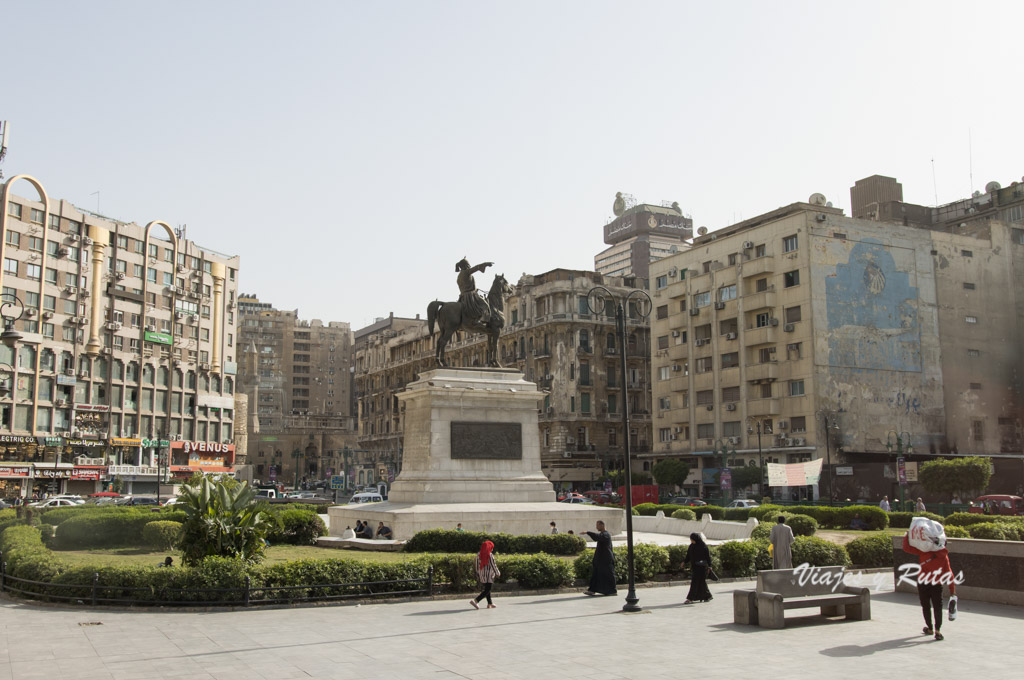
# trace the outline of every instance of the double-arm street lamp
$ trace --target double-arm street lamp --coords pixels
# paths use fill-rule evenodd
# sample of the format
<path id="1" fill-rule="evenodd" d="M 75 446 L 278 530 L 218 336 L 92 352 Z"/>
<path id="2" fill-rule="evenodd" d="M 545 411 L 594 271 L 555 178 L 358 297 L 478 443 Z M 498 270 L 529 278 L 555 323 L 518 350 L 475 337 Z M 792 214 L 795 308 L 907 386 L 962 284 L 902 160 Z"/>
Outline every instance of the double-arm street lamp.
<path id="1" fill-rule="evenodd" d="M 715 452 L 720 456 L 721 460 L 719 471 L 719 485 L 723 500 L 723 505 L 726 505 L 729 498 L 729 489 L 726 488 L 723 477 L 728 469 L 726 456 L 730 453 L 726 445 L 726 441 L 719 437 L 716 441 Z M 731 473 L 730 471 L 729 486 L 731 489 Z M 731 452 L 735 456 L 735 448 Z"/>
<path id="2" fill-rule="evenodd" d="M 887 433 L 887 450 L 890 457 L 892 456 L 892 450 L 893 446 L 892 435 L 895 435 L 895 441 L 897 448 L 897 466 L 896 473 L 900 496 L 900 511 L 905 510 L 904 502 L 905 472 L 903 478 L 900 477 L 900 471 L 902 467 L 905 471 L 905 462 L 903 458 L 904 450 L 904 445 L 909 456 L 913 451 L 913 447 L 910 440 L 911 436 L 909 432 L 899 432 L 892 430 Z"/>
<path id="3" fill-rule="evenodd" d="M 830 442 L 833 431 L 838 431 L 839 427 L 838 422 L 838 414 L 826 409 L 823 409 L 816 412 L 816 417 L 820 419 L 823 425 L 823 435 L 826 446 L 826 462 L 828 466 L 829 490 L 829 506 L 832 506 L 835 498 L 834 485 L 834 475 L 830 457 Z"/>
<path id="4" fill-rule="evenodd" d="M 637 317 L 645 318 L 649 315 L 652 303 L 648 294 L 642 290 L 634 290 L 624 297 L 616 299 L 608 289 L 601 286 L 596 286 L 590 290 L 587 296 L 587 303 L 590 313 L 596 316 L 605 314 L 609 306 L 614 306 L 620 353 L 620 371 L 625 468 L 625 508 L 627 543 L 628 589 L 623 611 L 632 612 L 641 610 L 635 588 L 635 579 L 632 510 L 632 485 L 629 410 L 627 386 L 626 316 L 625 311 L 633 303 Z M 636 296 L 635 302 L 630 300 Z"/>
<path id="5" fill-rule="evenodd" d="M 303 456 L 303 452 L 297 448 L 293 451 L 292 456 L 294 460 L 294 481 L 293 490 L 297 490 L 298 488 L 299 459 Z"/>
<path id="6" fill-rule="evenodd" d="M 749 415 L 746 420 L 748 425 L 747 430 L 748 434 L 753 434 L 756 429 L 758 447 L 759 463 L 760 472 L 759 489 L 762 499 L 765 495 L 765 473 L 761 438 L 762 434 L 762 423 L 761 419 Z"/>
<path id="7" fill-rule="evenodd" d="M 0 366 L 11 372 L 10 385 L 6 381 L 0 384 L 0 397 L 12 396 L 10 416 L 10 422 L 0 424 L 0 428 L 6 426 L 12 433 L 14 429 L 14 423 L 17 383 L 17 343 L 24 337 L 14 329 L 14 323 L 21 318 L 24 311 L 24 306 L 20 299 L 12 294 L 4 294 L 0 300 L 0 314 L 3 324 L 3 331 L 0 335 L 0 341 L 12 350 L 12 364 L 0 362 Z M 17 314 L 11 313 L 10 307 L 16 307 Z"/>

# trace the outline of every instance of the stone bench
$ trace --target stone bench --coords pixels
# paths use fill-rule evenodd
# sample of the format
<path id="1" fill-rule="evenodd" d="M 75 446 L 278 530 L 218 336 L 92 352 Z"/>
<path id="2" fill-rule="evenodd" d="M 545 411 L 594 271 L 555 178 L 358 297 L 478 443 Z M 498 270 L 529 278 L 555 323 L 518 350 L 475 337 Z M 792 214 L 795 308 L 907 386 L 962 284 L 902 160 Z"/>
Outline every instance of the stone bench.
<path id="1" fill-rule="evenodd" d="M 776 629 L 784 628 L 784 611 L 790 609 L 818 607 L 822 616 L 835 616 L 844 615 L 849 620 L 870 620 L 870 589 L 842 585 L 844 566 L 831 566 L 759 571 L 756 590 L 734 590 L 734 622 Z"/>
<path id="2" fill-rule="evenodd" d="M 344 538 L 329 536 L 322 536 L 317 539 L 316 544 L 321 547 L 343 549 L 355 549 L 382 552 L 399 552 L 403 550 L 406 541 L 400 540 L 356 538 Z"/>

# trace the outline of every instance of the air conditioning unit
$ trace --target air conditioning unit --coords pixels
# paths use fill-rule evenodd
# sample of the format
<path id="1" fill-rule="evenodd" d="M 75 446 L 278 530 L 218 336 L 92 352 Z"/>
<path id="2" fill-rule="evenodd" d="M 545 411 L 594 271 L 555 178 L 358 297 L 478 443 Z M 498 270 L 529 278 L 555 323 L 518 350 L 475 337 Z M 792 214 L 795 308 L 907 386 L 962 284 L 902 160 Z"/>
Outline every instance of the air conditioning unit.
<path id="1" fill-rule="evenodd" d="M 177 441 L 183 441 L 183 437 L 179 434 L 180 435 L 173 435 L 170 440 Z"/>
<path id="2" fill-rule="evenodd" d="M 682 369 L 681 365 L 677 364 L 673 365 L 671 369 L 673 372 L 680 372 Z"/>
<path id="3" fill-rule="evenodd" d="M 566 438 L 566 442 L 570 444 L 574 444 L 575 442 L 575 438 L 571 436 Z"/>
<path id="4" fill-rule="evenodd" d="M 734 403 L 727 403 L 726 407 L 728 411 L 734 411 L 737 409 L 737 405 Z"/>
<path id="5" fill-rule="evenodd" d="M 75 372 L 73 368 L 69 368 L 64 370 L 64 372 L 66 376 L 72 376 L 72 378 L 75 374 Z"/>
<path id="6" fill-rule="evenodd" d="M 108 322 L 104 324 L 104 329 L 115 331 L 120 329 L 121 324 L 114 322 Z"/>
<path id="7" fill-rule="evenodd" d="M 681 333 L 679 332 L 681 331 L 675 330 L 671 332 L 672 337 L 680 337 Z"/>
<path id="8" fill-rule="evenodd" d="M 562 453 L 562 457 L 568 459 L 568 458 L 572 458 L 572 452 L 570 451 L 565 451 Z"/>
<path id="9" fill-rule="evenodd" d="M 726 339 L 729 340 L 736 340 L 737 338 L 737 333 L 733 332 L 731 332 L 726 334 Z"/>
<path id="10" fill-rule="evenodd" d="M 81 371 L 77 376 L 81 379 L 88 379 L 89 377 L 89 373 L 85 371 Z"/>
<path id="11" fill-rule="evenodd" d="M 783 326 L 784 331 L 787 332 L 793 332 L 795 329 L 795 325 L 791 323 L 788 323 Z"/>
<path id="12" fill-rule="evenodd" d="M 783 420 L 779 420 L 781 421 L 778 421 L 777 426 L 780 430 L 784 430 L 787 429 L 788 425 L 788 421 Z"/>
<path id="13" fill-rule="evenodd" d="M 52 319 L 54 316 L 54 312 L 50 311 L 45 311 L 42 315 L 44 319 Z"/>
<path id="14" fill-rule="evenodd" d="M 92 244 L 93 240 L 89 237 L 84 235 L 81 238 L 81 240 L 82 244 L 87 246 Z"/>
<path id="15" fill-rule="evenodd" d="M 184 288 L 180 287 L 174 287 L 174 292 L 179 296 L 184 296 L 186 292 Z"/>
<path id="16" fill-rule="evenodd" d="M 677 438 L 676 434 L 671 434 L 670 436 L 669 434 L 669 439 L 673 441 L 677 440 Z"/>
<path id="17" fill-rule="evenodd" d="M 187 270 L 187 266 L 184 264 L 178 264 L 177 267 L 177 271 L 180 272 L 184 272 Z"/>
<path id="18" fill-rule="evenodd" d="M 199 318 L 198 315 L 191 315 L 189 319 L 189 323 L 195 324 L 199 322 Z"/>
<path id="19" fill-rule="evenodd" d="M 769 325 L 773 327 L 777 327 L 779 324 L 779 320 L 776 318 L 773 318 L 769 319 Z"/>
<path id="20" fill-rule="evenodd" d="M 202 273 L 200 270 L 192 270 L 191 272 L 191 276 L 196 277 L 201 277 Z"/>
<path id="21" fill-rule="evenodd" d="M 182 364 L 182 360 L 180 359 L 175 359 L 173 363 L 174 363 L 175 366 L 181 366 Z"/>
<path id="22" fill-rule="evenodd" d="M 729 439 L 729 443 L 735 445 L 739 444 L 740 442 L 740 438 L 738 437 L 730 437 Z"/>
<path id="23" fill-rule="evenodd" d="M 69 285 L 64 288 L 65 292 L 69 294 L 74 294 L 78 291 L 77 287 L 72 285 Z"/>
<path id="24" fill-rule="evenodd" d="M 749 241 L 745 241 L 744 243 L 743 241 L 743 249 L 752 249 L 754 246 L 753 242 Z"/>
<path id="25" fill-rule="evenodd" d="M 67 247 L 61 246 L 56 249 L 56 256 L 60 258 L 68 256 L 69 250 Z"/>
<path id="26" fill-rule="evenodd" d="M 795 446 L 803 446 L 806 444 L 806 440 L 803 438 L 794 438 L 793 441 Z"/>
<path id="27" fill-rule="evenodd" d="M 200 370 L 207 371 L 211 370 L 211 367 L 210 363 L 206 362 L 202 362 L 200 365 Z"/>
<path id="28" fill-rule="evenodd" d="M 717 301 L 719 302 L 715 302 L 714 306 L 716 310 L 724 310 L 725 308 L 725 303 L 721 301 Z"/>
<path id="29" fill-rule="evenodd" d="M 67 237 L 69 241 L 76 242 L 80 240 L 81 236 L 78 234 L 73 233 L 68 235 L 68 237 Z"/>
<path id="30" fill-rule="evenodd" d="M 112 349 L 108 347 L 106 347 L 101 350 L 103 355 L 111 355 L 112 353 Z"/>
<path id="31" fill-rule="evenodd" d="M 145 326 L 145 331 L 150 332 L 155 332 L 156 330 L 156 326 L 150 324 Z"/>
<path id="32" fill-rule="evenodd" d="M 67 400 L 63 399 L 58 399 L 54 402 L 57 407 L 63 407 L 67 405 Z"/>
<path id="33" fill-rule="evenodd" d="M 30 318 L 35 316 L 37 312 L 35 309 L 29 308 L 24 310 L 24 314 L 28 317 L 30 317 Z"/>
<path id="34" fill-rule="evenodd" d="M 80 316 L 82 317 L 77 317 L 77 321 L 78 325 L 86 325 L 88 322 L 88 318 L 84 316 Z"/>
<path id="35" fill-rule="evenodd" d="M 713 411 L 714 407 L 714 406 L 710 404 L 706 406 L 706 410 L 709 411 Z"/>
<path id="36" fill-rule="evenodd" d="M 702 346 L 707 343 L 707 340 L 699 338 L 694 340 L 694 345 L 698 347 Z"/>
<path id="37" fill-rule="evenodd" d="M 179 320 L 183 319 L 185 315 L 184 312 L 180 311 L 176 311 L 174 317 L 175 315 L 175 319 Z"/>
<path id="38" fill-rule="evenodd" d="M 676 434 L 681 433 L 682 429 L 681 427 L 677 426 L 673 428 L 673 429 Z"/>
<path id="39" fill-rule="evenodd" d="M 691 316 L 695 316 L 699 315 L 699 308 L 693 308 L 689 309 L 689 315 Z"/>
<path id="40" fill-rule="evenodd" d="M 674 277 L 677 275 L 678 271 L 677 267 L 673 267 L 669 270 L 668 274 L 670 277 Z"/>
<path id="41" fill-rule="evenodd" d="M 82 297 L 90 297 L 91 295 L 91 291 L 85 288 L 81 289 L 80 293 Z"/>
<path id="42" fill-rule="evenodd" d="M 114 277 L 118 280 L 124 280 L 126 276 L 124 272 L 116 272 Z"/>
<path id="43" fill-rule="evenodd" d="M 825 222 L 827 218 L 827 217 L 824 213 L 820 213 L 816 215 L 816 220 L 819 222 Z"/>

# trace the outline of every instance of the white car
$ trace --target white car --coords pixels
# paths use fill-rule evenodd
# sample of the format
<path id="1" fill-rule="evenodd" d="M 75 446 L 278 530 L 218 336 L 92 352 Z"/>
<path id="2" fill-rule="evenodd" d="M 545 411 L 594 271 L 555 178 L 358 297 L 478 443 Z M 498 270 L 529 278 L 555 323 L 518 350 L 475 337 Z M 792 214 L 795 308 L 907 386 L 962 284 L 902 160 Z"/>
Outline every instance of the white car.
<path id="1" fill-rule="evenodd" d="M 760 503 L 756 501 L 747 499 L 738 499 L 733 501 L 730 505 L 726 506 L 728 508 L 750 508 L 759 507 Z"/>
<path id="2" fill-rule="evenodd" d="M 30 504 L 32 507 L 41 508 L 66 507 L 73 507 L 82 504 L 66 498 L 54 498 Z"/>

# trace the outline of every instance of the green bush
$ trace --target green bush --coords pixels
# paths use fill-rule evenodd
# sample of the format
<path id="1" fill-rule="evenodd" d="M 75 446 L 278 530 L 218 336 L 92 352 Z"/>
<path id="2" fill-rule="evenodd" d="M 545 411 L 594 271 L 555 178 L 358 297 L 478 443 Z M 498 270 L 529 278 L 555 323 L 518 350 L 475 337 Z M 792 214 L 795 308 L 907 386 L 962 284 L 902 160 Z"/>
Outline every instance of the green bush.
<path id="1" fill-rule="evenodd" d="M 747 541 L 728 541 L 717 546 L 717 552 L 720 559 L 724 575 L 736 577 L 748 577 L 756 574 L 756 562 L 758 549 L 757 545 Z"/>
<path id="2" fill-rule="evenodd" d="M 796 539 L 792 547 L 792 559 L 794 566 L 805 563 L 814 566 L 832 566 L 837 565 L 850 566 L 850 559 L 844 547 L 814 536 L 801 536 Z"/>
<path id="3" fill-rule="evenodd" d="M 752 508 L 726 508 L 724 511 L 724 519 L 727 521 L 734 521 L 745 522 L 749 517 Z"/>
<path id="4" fill-rule="evenodd" d="M 812 517 L 820 527 L 838 529 L 849 529 L 854 516 L 859 514 L 861 519 L 873 530 L 883 529 L 888 526 L 888 517 L 886 513 L 876 506 L 861 505 L 844 507 L 814 506 L 788 506 L 764 505 L 750 510 L 749 516 L 754 517 L 762 522 L 769 521 L 773 523 L 779 514 L 788 515 L 800 515 Z"/>
<path id="5" fill-rule="evenodd" d="M 271 543 L 286 543 L 300 545 L 310 545 L 315 543 L 317 538 L 325 533 L 326 528 L 322 520 L 317 513 L 302 509 L 292 508 L 271 513 L 272 525 L 266 536 L 267 540 Z"/>
<path id="6" fill-rule="evenodd" d="M 655 516 L 659 505 L 654 503 L 642 503 L 634 506 L 634 509 L 638 515 L 647 516 Z"/>
<path id="7" fill-rule="evenodd" d="M 688 520 L 692 521 L 696 519 L 696 515 L 691 509 L 687 508 L 680 508 L 671 513 L 671 518 L 684 520 Z"/>
<path id="8" fill-rule="evenodd" d="M 135 511 L 137 512 L 97 513 L 85 513 L 71 517 L 61 522 L 57 530 L 53 544 L 55 549 L 64 550 L 141 546 L 147 544 L 142 534 L 144 526 L 158 518 L 165 521 L 183 522 L 185 517 L 183 512 L 166 512 L 158 514 Z"/>
<path id="9" fill-rule="evenodd" d="M 1003 523 L 991 522 L 986 523 L 979 523 L 970 525 L 967 529 L 971 538 L 1003 541 L 1010 540 L 1017 540 L 1016 531 L 1013 527 L 1009 527 Z"/>
<path id="10" fill-rule="evenodd" d="M 761 540 L 766 541 L 770 540 L 770 534 L 773 523 L 761 522 L 752 530 L 750 538 L 752 540 Z"/>
<path id="11" fill-rule="evenodd" d="M 511 555 L 499 558 L 498 563 L 504 581 L 515 580 L 521 587 L 530 589 L 553 588 L 572 585 L 575 575 L 572 563 L 553 556 L 541 553 L 532 555 Z"/>
<path id="12" fill-rule="evenodd" d="M 48 524 L 40 524 L 38 528 L 39 528 L 41 536 L 41 540 L 44 545 L 48 547 L 52 544 L 55 534 L 55 526 Z"/>
<path id="13" fill-rule="evenodd" d="M 667 571 L 672 572 L 676 572 L 682 570 L 682 563 L 686 553 L 687 548 L 687 544 L 675 544 L 667 547 L 669 562 Z"/>
<path id="14" fill-rule="evenodd" d="M 944 524 L 944 518 L 934 513 L 926 512 L 921 513 L 911 512 L 889 512 L 889 527 L 896 528 L 909 528 L 914 517 L 924 517 Z"/>
<path id="15" fill-rule="evenodd" d="M 145 543 L 161 550 L 168 550 L 172 549 L 181 532 L 182 522 L 160 520 L 162 521 L 152 521 L 144 525 L 142 531 L 142 538 Z"/>
<path id="16" fill-rule="evenodd" d="M 893 565 L 893 554 L 892 537 L 886 533 L 881 534 L 864 536 L 856 539 L 845 545 L 846 550 L 852 563 L 862 567 L 887 567 Z"/>
<path id="17" fill-rule="evenodd" d="M 636 544 L 634 548 L 634 577 L 637 582 L 648 581 L 657 574 L 666 572 L 670 566 L 670 553 L 665 547 L 648 544 Z M 573 567 L 576 578 L 583 581 L 589 581 L 592 573 L 593 550 L 587 550 L 573 561 Z M 627 546 L 613 548 L 614 567 L 617 583 L 625 583 L 628 579 Z"/>
<path id="18" fill-rule="evenodd" d="M 748 517 L 752 517 L 763 523 L 769 522 L 774 523 L 777 515 L 785 511 L 785 508 L 778 505 L 766 504 L 757 507 L 748 509 Z"/>
<path id="19" fill-rule="evenodd" d="M 751 540 L 750 544 L 756 548 L 755 567 L 759 571 L 773 568 L 773 562 L 771 553 L 769 549 L 770 543 L 766 540 Z"/>
<path id="20" fill-rule="evenodd" d="M 1023 521 L 1019 517 L 995 515 L 986 515 L 978 513 L 958 512 L 947 516 L 944 521 L 945 525 L 966 526 L 977 524 L 994 522 L 1015 524 Z"/>
<path id="21" fill-rule="evenodd" d="M 810 536 L 814 534 L 819 526 L 814 518 L 804 515 L 796 515 L 784 512 L 774 512 L 770 517 L 763 521 L 752 531 L 751 538 L 755 539 L 768 540 L 772 527 L 777 523 L 776 519 L 780 515 L 784 517 L 788 526 L 792 529 L 795 536 Z"/>
<path id="22" fill-rule="evenodd" d="M 707 505 L 703 506 L 695 506 L 690 508 L 696 515 L 697 519 L 701 519 L 705 515 L 710 515 L 711 519 L 716 520 L 723 520 L 725 511 L 723 507 L 711 505 Z"/>
<path id="23" fill-rule="evenodd" d="M 961 526 L 951 525 L 944 525 L 944 532 L 947 538 L 970 538 L 970 534 L 967 529 Z"/>
<path id="24" fill-rule="evenodd" d="M 483 540 L 492 540 L 495 552 L 502 554 L 528 554 L 545 553 L 551 555 L 577 555 L 585 549 L 586 539 L 581 535 L 561 533 L 557 534 L 514 535 L 501 533 L 491 534 L 486 533 L 435 529 L 418 532 L 406 544 L 404 550 L 410 552 L 478 553 Z"/>

